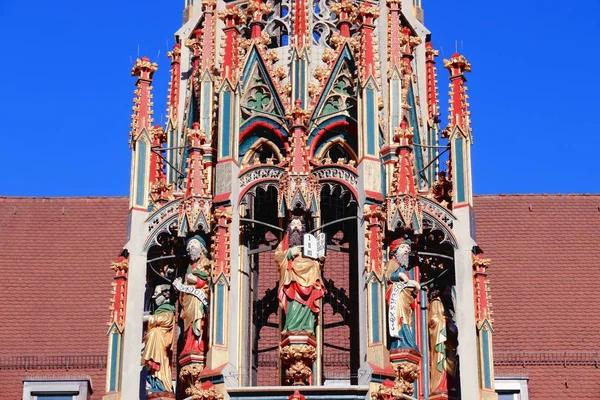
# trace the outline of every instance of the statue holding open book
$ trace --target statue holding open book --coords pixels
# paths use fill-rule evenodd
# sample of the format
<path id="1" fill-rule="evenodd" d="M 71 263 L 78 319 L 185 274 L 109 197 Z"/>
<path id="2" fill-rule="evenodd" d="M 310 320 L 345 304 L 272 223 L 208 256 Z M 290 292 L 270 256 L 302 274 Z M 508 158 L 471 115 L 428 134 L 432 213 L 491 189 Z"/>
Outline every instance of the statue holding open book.
<path id="1" fill-rule="evenodd" d="M 275 260 L 278 264 L 279 276 L 278 298 L 285 315 L 285 322 L 283 331 L 305 331 L 314 334 L 315 330 L 315 318 L 320 311 L 322 298 L 325 292 L 321 272 L 325 259 L 324 251 L 325 243 L 324 233 L 316 237 L 305 233 L 305 227 L 303 219 L 295 215 L 290 221 L 283 239 L 275 251 Z"/>

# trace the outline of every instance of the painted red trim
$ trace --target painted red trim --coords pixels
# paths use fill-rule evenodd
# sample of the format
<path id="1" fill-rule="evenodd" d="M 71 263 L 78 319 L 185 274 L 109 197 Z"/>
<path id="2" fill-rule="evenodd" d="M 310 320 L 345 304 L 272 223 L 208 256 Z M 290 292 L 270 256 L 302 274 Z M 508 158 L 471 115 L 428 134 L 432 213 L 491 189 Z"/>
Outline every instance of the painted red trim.
<path id="1" fill-rule="evenodd" d="M 379 201 L 383 201 L 384 199 L 382 194 L 378 192 L 371 191 L 365 190 L 365 194 L 367 198 L 373 199 Z"/>
<path id="2" fill-rule="evenodd" d="M 225 193 L 219 194 L 213 197 L 213 203 L 221 203 L 229 201 L 230 199 L 231 192 L 227 192 Z"/>
<path id="3" fill-rule="evenodd" d="M 376 157 L 368 156 L 364 156 L 358 159 L 357 165 L 358 165 L 364 161 L 371 161 L 380 162 L 380 159 Z"/>
<path id="4" fill-rule="evenodd" d="M 244 130 L 240 132 L 239 139 L 239 143 L 242 143 L 250 133 L 253 130 L 258 127 L 260 127 L 268 129 L 276 135 L 283 143 L 287 143 L 287 138 L 283 134 L 280 129 L 278 129 L 271 125 L 263 121 L 255 121 L 244 129 Z"/>
<path id="5" fill-rule="evenodd" d="M 349 128 L 348 132 L 354 135 L 354 137 L 358 137 L 357 136 L 356 126 L 354 126 L 347 121 L 343 120 L 339 120 L 331 123 L 320 129 L 317 134 L 313 137 L 312 142 L 310 146 L 309 153 L 311 158 L 314 158 L 316 148 L 322 136 L 324 136 L 328 131 L 338 127 L 342 127 Z M 356 129 L 351 129 L 354 127 Z"/>

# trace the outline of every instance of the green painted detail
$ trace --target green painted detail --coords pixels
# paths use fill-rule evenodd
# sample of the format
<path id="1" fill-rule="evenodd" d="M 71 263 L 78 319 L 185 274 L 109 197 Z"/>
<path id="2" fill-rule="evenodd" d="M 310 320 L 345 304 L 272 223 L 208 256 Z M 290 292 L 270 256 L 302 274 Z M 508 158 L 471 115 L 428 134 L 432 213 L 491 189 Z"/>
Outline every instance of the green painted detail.
<path id="1" fill-rule="evenodd" d="M 345 110 L 355 105 L 353 97 L 353 76 L 347 63 L 341 65 L 331 88 L 327 94 L 325 104 L 320 114 L 324 115 L 332 114 L 338 111 Z"/>
<path id="2" fill-rule="evenodd" d="M 484 375 L 484 387 L 491 389 L 492 387 L 491 367 L 490 352 L 489 338 L 490 332 L 486 329 L 481 331 L 482 342 L 482 346 Z"/>
<path id="3" fill-rule="evenodd" d="M 257 91 L 254 97 L 255 98 L 250 99 L 247 104 L 248 108 L 250 108 L 254 110 L 262 111 L 265 107 L 270 101 L 270 95 L 264 91 Z"/>
<path id="4" fill-rule="evenodd" d="M 377 282 L 373 281 L 371 284 L 371 299 L 372 321 L 371 325 L 372 327 L 372 339 L 373 343 L 378 343 L 381 341 L 380 336 L 380 321 L 379 310 L 380 306 L 379 285 Z"/>
<path id="5" fill-rule="evenodd" d="M 371 155 L 375 155 L 375 138 L 377 133 L 376 130 L 376 113 L 375 94 L 373 88 L 369 87 L 367 90 L 367 129 L 367 153 Z"/>
<path id="6" fill-rule="evenodd" d="M 223 283 L 219 283 L 217 286 L 217 292 L 216 290 L 217 298 L 217 304 L 216 327 L 216 343 L 221 345 L 225 344 L 224 337 L 224 322 L 226 317 L 224 314 L 224 303 L 225 289 Z"/>
<path id="7" fill-rule="evenodd" d="M 300 90 L 300 79 L 299 75 L 300 71 L 300 59 L 299 61 L 298 59 L 294 61 L 294 65 L 295 75 L 294 73 L 295 81 L 294 83 L 295 87 L 295 96 L 298 97 Z M 294 100 L 295 102 L 295 99 L 291 99 Z"/>
<path id="8" fill-rule="evenodd" d="M 146 167 L 148 155 L 148 145 L 145 138 L 142 138 L 137 144 L 137 149 L 136 156 L 137 154 L 136 169 L 137 175 L 136 186 L 135 205 L 143 207 L 145 204 L 146 198 L 145 193 L 146 179 L 147 181 L 146 172 Z"/>
<path id="9" fill-rule="evenodd" d="M 465 184 L 464 163 L 464 159 L 463 138 L 459 136 L 454 142 L 455 152 L 456 174 L 457 203 L 461 203 L 465 201 Z"/>
<path id="10" fill-rule="evenodd" d="M 229 157 L 230 155 L 231 126 L 232 113 L 231 104 L 231 92 L 228 90 L 224 90 L 222 97 L 222 119 L 221 124 L 222 128 L 221 153 L 222 157 Z"/>
<path id="11" fill-rule="evenodd" d="M 120 348 L 119 344 L 120 340 L 119 341 L 120 333 L 115 329 L 111 335 L 111 352 L 110 356 L 111 362 L 111 367 L 109 373 L 109 391 L 116 391 L 117 378 L 118 370 L 118 363 L 119 355 L 118 351 Z"/>
<path id="12" fill-rule="evenodd" d="M 302 108 L 306 106 L 305 92 L 304 89 L 306 86 L 306 81 L 305 83 L 306 75 L 306 62 L 304 59 L 300 61 L 301 68 L 300 85 L 301 90 L 300 91 L 300 99 L 302 104 Z"/>
<path id="13" fill-rule="evenodd" d="M 287 310 L 284 328 L 285 331 L 308 331 L 314 334 L 315 316 L 310 307 L 304 305 L 296 301 L 290 300 L 287 305 Z"/>

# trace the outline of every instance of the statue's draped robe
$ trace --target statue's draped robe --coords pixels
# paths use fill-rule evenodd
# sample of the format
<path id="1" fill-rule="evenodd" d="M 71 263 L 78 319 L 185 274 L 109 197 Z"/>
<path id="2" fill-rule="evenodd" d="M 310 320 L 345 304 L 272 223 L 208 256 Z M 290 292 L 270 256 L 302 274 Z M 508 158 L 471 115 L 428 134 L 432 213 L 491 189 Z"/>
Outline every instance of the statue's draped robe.
<path id="1" fill-rule="evenodd" d="M 284 331 L 308 331 L 314 333 L 315 315 L 320 312 L 321 300 L 325 291 L 322 285 L 321 270 L 321 265 L 319 261 L 304 257 L 300 254 L 294 258 L 288 246 L 288 236 L 286 235 L 275 251 L 275 260 L 278 264 L 279 278 L 278 298 L 286 316 Z"/>
<path id="2" fill-rule="evenodd" d="M 174 313 L 174 308 L 171 304 L 160 306 L 148 320 L 147 332 L 144 338 L 145 347 L 142 359 L 142 365 L 149 366 L 149 380 L 152 392 L 173 392 L 171 368 L 171 357 L 172 353 L 171 349 L 173 341 L 174 328 L 176 325 L 176 317 Z"/>
<path id="3" fill-rule="evenodd" d="M 204 351 L 202 339 L 202 335 L 204 322 L 205 307 L 201 300 L 194 295 L 181 292 L 180 295 L 180 305 L 181 307 L 180 316 L 184 323 L 185 343 L 182 351 L 182 355 L 187 353 L 200 354 Z M 184 280 L 184 285 L 203 289 L 206 287 L 209 276 L 207 271 L 210 271 L 210 261 L 206 256 L 202 255 L 199 259 L 189 266 L 187 273 L 197 277 L 197 281 L 196 285 L 188 283 Z"/>
<path id="4" fill-rule="evenodd" d="M 395 319 L 400 326 L 399 333 L 399 338 L 392 337 L 391 349 L 405 348 L 409 348 L 419 351 L 418 347 L 415 342 L 412 318 L 415 305 L 415 300 L 412 294 L 413 288 L 407 287 L 400 292 L 398 299 Z M 392 283 L 388 287 L 386 294 L 386 299 L 389 306 L 391 297 L 395 285 L 400 285 L 399 272 L 400 274 L 400 265 L 394 260 L 390 260 L 387 265 L 386 274 L 388 281 Z"/>
<path id="5" fill-rule="evenodd" d="M 454 376 L 455 366 L 455 359 L 451 353 L 452 349 L 448 349 L 448 334 L 447 321 L 442 302 L 438 297 L 431 299 L 429 306 L 429 320 L 428 324 L 429 330 L 430 362 L 430 393 L 440 393 L 447 392 L 448 388 L 448 374 Z"/>

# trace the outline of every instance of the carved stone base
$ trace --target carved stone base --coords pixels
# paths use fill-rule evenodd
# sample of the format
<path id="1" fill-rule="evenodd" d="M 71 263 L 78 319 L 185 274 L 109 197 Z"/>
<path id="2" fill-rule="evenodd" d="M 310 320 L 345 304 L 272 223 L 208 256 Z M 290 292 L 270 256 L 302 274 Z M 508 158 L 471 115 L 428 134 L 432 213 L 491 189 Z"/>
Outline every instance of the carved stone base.
<path id="1" fill-rule="evenodd" d="M 200 375 L 204 368 L 204 365 L 200 363 L 194 363 L 183 366 L 180 370 L 179 376 L 182 387 L 182 391 L 185 392 L 191 387 L 197 384 L 200 379 Z"/>
<path id="2" fill-rule="evenodd" d="M 189 396 L 191 400 L 224 400 L 224 395 L 217 392 L 216 388 L 211 381 L 207 381 L 203 382 L 195 382 L 195 384 L 189 387 L 184 392 Z"/>
<path id="3" fill-rule="evenodd" d="M 397 381 L 393 381 L 386 379 L 383 383 L 378 385 L 375 389 L 371 391 L 371 400 L 392 400 L 403 399 L 407 389 L 407 384 Z"/>
<path id="4" fill-rule="evenodd" d="M 392 364 L 400 363 L 405 362 L 411 362 L 418 365 L 422 359 L 421 353 L 413 349 L 405 348 L 399 348 L 397 349 L 390 350 L 390 360 Z"/>
<path id="5" fill-rule="evenodd" d="M 176 398 L 175 394 L 174 393 L 166 392 L 155 392 L 153 393 L 148 393 L 147 398 L 149 400 L 171 400 Z"/>
<path id="6" fill-rule="evenodd" d="M 286 332 L 283 337 L 280 347 L 280 357 L 286 368 L 286 380 L 288 384 L 300 386 L 309 384 L 312 373 L 312 367 L 317 357 L 316 348 L 317 343 L 313 335 L 306 332 L 299 332 Z"/>
<path id="7" fill-rule="evenodd" d="M 183 366 L 190 364 L 200 364 L 204 366 L 206 361 L 206 357 L 205 354 L 200 354 L 188 353 L 186 354 L 181 356 L 179 360 L 179 364 Z"/>
<path id="8" fill-rule="evenodd" d="M 428 400 L 449 400 L 449 397 L 447 393 L 433 393 L 435 394 L 431 394 L 428 398 Z"/>
<path id="9" fill-rule="evenodd" d="M 417 351 L 413 349 L 403 348 L 390 350 L 390 359 L 397 374 L 396 382 L 401 386 L 403 393 L 412 396 L 414 393 L 414 388 L 413 383 L 419 378 L 420 370 L 421 354 Z"/>

